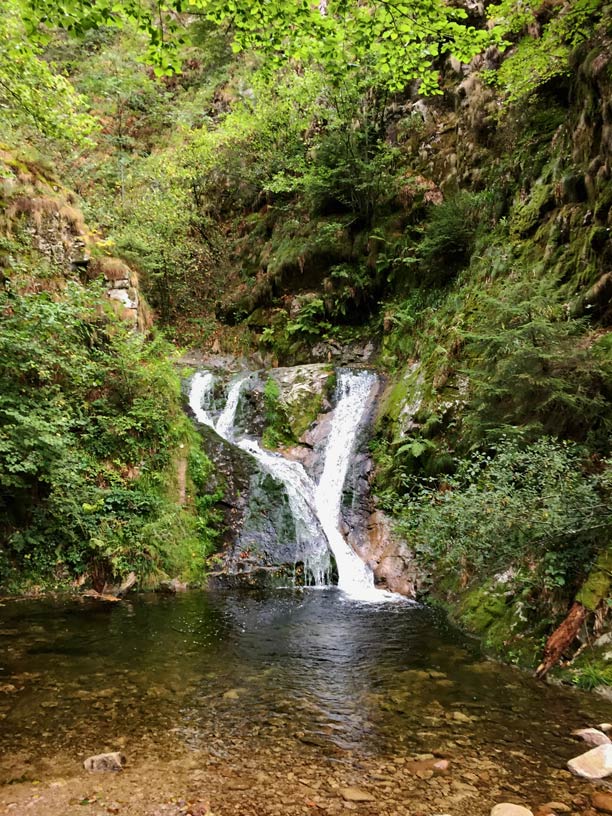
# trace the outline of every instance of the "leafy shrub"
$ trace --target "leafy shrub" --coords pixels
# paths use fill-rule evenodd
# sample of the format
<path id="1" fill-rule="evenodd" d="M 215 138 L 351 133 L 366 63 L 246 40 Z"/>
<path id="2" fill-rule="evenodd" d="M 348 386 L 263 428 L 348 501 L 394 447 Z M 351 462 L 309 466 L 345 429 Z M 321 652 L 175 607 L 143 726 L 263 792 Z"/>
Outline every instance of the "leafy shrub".
<path id="1" fill-rule="evenodd" d="M 114 313 L 100 291 L 71 284 L 57 301 L 45 294 L 19 295 L 8 290 L 0 294 L 0 541 L 3 552 L 0 580 L 3 584 L 24 573 L 33 580 L 55 581 L 86 573 L 98 588 L 107 580 L 134 568 L 141 577 L 179 568 L 180 552 L 201 550 L 206 543 L 196 528 L 209 518 L 204 479 L 198 484 L 195 497 L 203 502 L 191 515 L 178 506 L 166 487 L 173 469 L 173 453 L 180 444 L 192 445 L 191 428 L 181 409 L 179 382 L 170 362 L 171 347 L 159 339 L 150 343 L 134 333 Z M 191 555 L 182 560 L 183 568 L 194 560 Z"/>
<path id="2" fill-rule="evenodd" d="M 474 193 L 466 191 L 460 191 L 432 209 L 430 218 L 425 228 L 423 237 L 418 247 L 418 253 L 424 273 L 427 279 L 437 284 L 444 284 L 463 266 L 467 264 L 474 249 L 479 228 L 485 221 L 485 213 L 491 210 L 491 204 L 486 193 Z"/>
<path id="3" fill-rule="evenodd" d="M 511 440 L 503 439 L 488 453 L 477 453 L 460 463 L 456 474 L 443 479 L 418 480 L 407 475 L 402 488 L 408 492 L 392 501 L 387 495 L 387 504 L 399 515 L 398 527 L 425 566 L 435 565 L 437 574 L 478 576 L 480 580 L 511 568 L 521 573 L 525 581 L 550 588 L 575 587 L 588 571 L 598 547 L 612 529 L 610 470 L 592 474 L 583 469 L 582 450 L 574 445 L 544 438 L 522 448 Z"/>

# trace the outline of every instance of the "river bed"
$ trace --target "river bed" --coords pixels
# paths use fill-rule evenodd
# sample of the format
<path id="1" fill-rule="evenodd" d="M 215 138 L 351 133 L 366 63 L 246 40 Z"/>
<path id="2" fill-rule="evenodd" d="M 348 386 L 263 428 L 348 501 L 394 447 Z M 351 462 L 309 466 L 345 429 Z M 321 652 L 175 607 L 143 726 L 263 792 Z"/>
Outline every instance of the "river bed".
<path id="1" fill-rule="evenodd" d="M 137 595 L 117 605 L 75 599 L 6 601 L 0 609 L 0 813 L 58 815 L 119 813 L 148 815 L 343 813 L 478 816 L 500 801 L 521 802 L 533 808 L 552 800 L 564 802 L 572 813 L 586 813 L 594 786 L 566 772 L 566 761 L 586 749 L 571 738 L 571 730 L 611 719 L 610 705 L 593 695 L 542 685 L 525 674 L 483 658 L 476 645 L 431 610 L 409 602 L 370 604 L 348 600 L 338 589 L 265 592 L 192 592 L 174 597 Z M 119 749 L 127 756 L 126 770 L 115 774 L 88 774 L 81 764 L 90 755 Z M 360 803 L 347 800 L 346 788 L 356 788 L 373 798 Z M 449 762 L 431 770 L 431 757 Z"/>

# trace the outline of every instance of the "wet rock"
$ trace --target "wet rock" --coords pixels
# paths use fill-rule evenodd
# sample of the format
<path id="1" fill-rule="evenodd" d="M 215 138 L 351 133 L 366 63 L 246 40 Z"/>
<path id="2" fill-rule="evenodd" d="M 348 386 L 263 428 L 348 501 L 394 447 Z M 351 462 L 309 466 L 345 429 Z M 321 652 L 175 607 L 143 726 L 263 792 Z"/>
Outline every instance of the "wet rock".
<path id="1" fill-rule="evenodd" d="M 238 700 L 240 696 L 241 691 L 244 691 L 240 689 L 230 689 L 223 694 L 223 699 L 233 701 Z"/>
<path id="2" fill-rule="evenodd" d="M 612 744 L 601 745 L 575 758 L 568 761 L 567 765 L 570 771 L 581 777 L 589 779 L 602 779 L 612 774 Z"/>
<path id="3" fill-rule="evenodd" d="M 612 814 L 612 792 L 595 792 L 591 798 L 592 807 L 601 812 Z"/>
<path id="4" fill-rule="evenodd" d="M 580 738 L 586 743 L 594 747 L 611 743 L 610 738 L 600 730 L 593 728 L 587 728 L 585 729 L 579 729 L 572 732 L 573 736 Z"/>
<path id="5" fill-rule="evenodd" d="M 348 787 L 340 790 L 340 793 L 345 802 L 368 802 L 375 801 L 375 797 L 368 792 L 356 787 Z"/>
<path id="6" fill-rule="evenodd" d="M 447 759 L 433 758 L 415 760 L 406 762 L 404 766 L 405 770 L 409 773 L 415 774 L 418 778 L 430 778 L 435 775 L 442 775 L 448 772 L 450 764 Z M 427 777 L 422 775 L 427 773 Z"/>
<path id="7" fill-rule="evenodd" d="M 551 801 L 541 806 L 541 808 L 546 809 L 550 812 L 557 813 L 571 813 L 572 809 L 570 806 L 558 801 Z"/>
<path id="8" fill-rule="evenodd" d="M 126 759 L 125 755 L 119 752 L 113 752 L 93 756 L 86 759 L 83 764 L 85 769 L 91 772 L 100 772 L 121 771 L 126 763 Z"/>
<path id="9" fill-rule="evenodd" d="M 510 803 L 500 803 L 492 808 L 490 816 L 533 816 L 532 811 L 523 806 Z"/>
<path id="10" fill-rule="evenodd" d="M 182 582 L 177 578 L 173 578 L 173 579 L 161 581 L 159 587 L 159 591 L 168 594 L 178 594 L 176 593 L 187 591 L 188 587 L 187 583 Z"/>

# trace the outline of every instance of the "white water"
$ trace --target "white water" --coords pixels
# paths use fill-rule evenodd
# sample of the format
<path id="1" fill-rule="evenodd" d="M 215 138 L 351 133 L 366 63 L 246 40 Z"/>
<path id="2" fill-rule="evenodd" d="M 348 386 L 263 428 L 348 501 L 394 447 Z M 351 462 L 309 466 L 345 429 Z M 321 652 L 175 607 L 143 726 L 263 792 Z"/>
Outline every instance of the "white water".
<path id="1" fill-rule="evenodd" d="M 368 372 L 353 373 L 344 372 L 339 375 L 338 388 L 338 399 L 332 422 L 332 426 L 325 453 L 324 469 L 315 493 L 315 505 L 319 519 L 327 537 L 337 565 L 339 578 L 338 587 L 352 597 L 365 600 L 382 600 L 386 595 L 375 588 L 373 573 L 348 544 L 338 528 L 343 488 L 355 447 L 356 439 L 372 389 L 376 382 L 376 377 Z"/>
<path id="2" fill-rule="evenodd" d="M 298 550 L 303 553 L 305 571 L 315 586 L 324 586 L 328 584 L 330 564 L 328 551 L 314 545 L 321 537 L 322 530 L 335 557 L 339 576 L 338 587 L 353 598 L 371 601 L 387 600 L 393 595 L 376 589 L 372 572 L 347 543 L 339 529 L 342 492 L 355 446 L 357 436 L 376 377 L 368 372 L 340 373 L 338 385 L 338 400 L 325 453 L 324 469 L 319 482 L 316 486 L 301 464 L 261 448 L 257 441 L 249 438 L 236 439 L 234 423 L 241 393 L 251 374 L 240 375 L 229 388 L 224 409 L 215 424 L 209 412 L 214 378 L 210 372 L 198 372 L 192 380 L 189 403 L 198 421 L 215 429 L 218 434 L 254 457 L 264 471 L 269 473 L 284 485 L 294 520 Z"/>
<path id="3" fill-rule="evenodd" d="M 192 381 L 189 403 L 198 421 L 211 427 L 224 439 L 235 444 L 256 459 L 262 469 L 284 484 L 295 526 L 297 551 L 303 554 L 305 576 L 315 587 L 328 585 L 330 566 L 329 552 L 326 547 L 317 547 L 314 542 L 323 540 L 324 534 L 314 507 L 314 485 L 301 464 L 287 459 L 278 454 L 263 450 L 255 440 L 249 438 L 235 439 L 235 419 L 241 393 L 251 374 L 241 375 L 232 383 L 228 391 L 225 406 L 216 423 L 203 406 L 209 407 L 214 378 L 210 372 L 197 372 Z"/>

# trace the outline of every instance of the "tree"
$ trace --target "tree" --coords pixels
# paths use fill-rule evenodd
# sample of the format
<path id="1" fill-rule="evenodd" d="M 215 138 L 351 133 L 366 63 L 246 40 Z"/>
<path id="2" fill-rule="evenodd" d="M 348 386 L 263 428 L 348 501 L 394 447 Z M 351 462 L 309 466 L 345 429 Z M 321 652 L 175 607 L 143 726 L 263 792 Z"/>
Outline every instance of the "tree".
<path id="1" fill-rule="evenodd" d="M 145 58 L 155 64 L 158 74 L 171 73 L 179 68 L 178 47 L 187 37 L 187 23 L 196 15 L 232 29 L 234 52 L 250 49 L 263 53 L 270 70 L 289 60 L 319 63 L 336 82 L 364 63 L 372 64 L 380 82 L 397 91 L 413 80 L 419 81 L 422 94 L 439 93 L 437 58 L 449 53 L 465 63 L 498 37 L 496 32 L 480 31 L 466 24 L 467 12 L 439 0 L 375 0 L 367 5 L 357 0 L 329 0 L 322 4 L 301 0 L 161 0 L 153 6 L 145 0 L 130 0 L 120 3 L 110 0 L 65 0 L 60 6 L 53 0 L 25 0 L 29 31 L 40 37 L 41 26 L 58 26 L 77 33 L 101 26 L 122 26 L 129 20 L 149 35 L 149 47 Z"/>
<path id="2" fill-rule="evenodd" d="M 73 88 L 68 80 L 54 71 L 53 67 L 42 59 L 40 46 L 26 36 L 24 8 L 18 0 L 5 0 L 0 6 L 0 40 L 2 44 L 0 51 L 0 137 L 5 138 L 11 125 L 31 125 L 45 135 L 81 142 L 94 127 L 94 121 L 85 111 L 85 101 Z"/>

